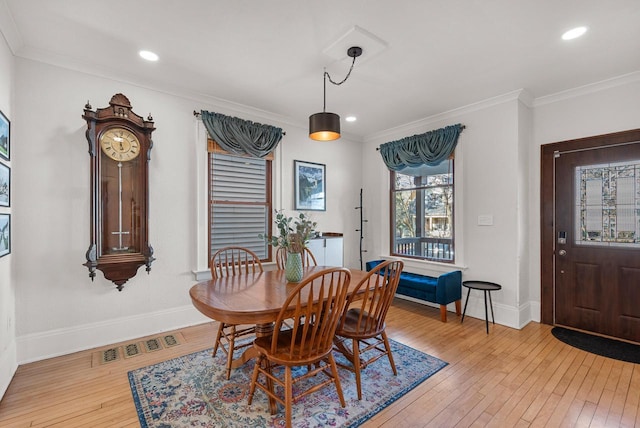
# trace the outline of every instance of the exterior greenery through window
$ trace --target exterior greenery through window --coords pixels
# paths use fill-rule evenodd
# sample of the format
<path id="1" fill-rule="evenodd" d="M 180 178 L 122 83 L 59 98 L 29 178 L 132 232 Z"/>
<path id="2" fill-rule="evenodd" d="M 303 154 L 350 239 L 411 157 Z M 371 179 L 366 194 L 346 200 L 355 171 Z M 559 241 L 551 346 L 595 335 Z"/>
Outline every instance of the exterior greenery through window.
<path id="1" fill-rule="evenodd" d="M 226 246 L 239 246 L 247 248 L 256 253 L 263 261 L 269 258 L 269 249 L 264 240 L 258 235 L 270 235 L 271 214 L 272 210 L 271 191 L 271 160 L 218 152 L 209 152 L 209 259 L 215 251 Z"/>
<path id="2" fill-rule="evenodd" d="M 407 168 L 397 172 L 391 171 L 391 226 L 392 232 L 391 255 L 412 257 L 450 263 L 455 262 L 454 253 L 453 207 L 454 193 L 453 168 L 453 159 L 449 159 L 436 166 L 430 166 L 424 165 L 419 167 Z"/>

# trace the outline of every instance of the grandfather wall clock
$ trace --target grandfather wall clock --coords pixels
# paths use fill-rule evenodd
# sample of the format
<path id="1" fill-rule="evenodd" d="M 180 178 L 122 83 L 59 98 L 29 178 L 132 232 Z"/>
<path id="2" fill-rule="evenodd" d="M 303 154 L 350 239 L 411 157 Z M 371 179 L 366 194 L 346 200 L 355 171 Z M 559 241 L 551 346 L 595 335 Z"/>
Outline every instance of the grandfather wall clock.
<path id="1" fill-rule="evenodd" d="M 93 111 L 90 104 L 85 105 L 83 117 L 87 123 L 86 135 L 91 159 L 91 207 L 90 244 L 86 254 L 86 263 L 91 279 L 95 278 L 96 270 L 102 271 L 105 278 L 115 283 L 120 292 L 126 281 L 135 276 L 140 266 L 145 265 L 148 273 L 155 258 L 148 239 L 149 191 L 148 169 L 152 145 L 151 133 L 155 130 L 151 114 L 146 120 L 133 112 L 128 98 L 122 94 L 116 94 L 111 99 L 108 107 Z"/>

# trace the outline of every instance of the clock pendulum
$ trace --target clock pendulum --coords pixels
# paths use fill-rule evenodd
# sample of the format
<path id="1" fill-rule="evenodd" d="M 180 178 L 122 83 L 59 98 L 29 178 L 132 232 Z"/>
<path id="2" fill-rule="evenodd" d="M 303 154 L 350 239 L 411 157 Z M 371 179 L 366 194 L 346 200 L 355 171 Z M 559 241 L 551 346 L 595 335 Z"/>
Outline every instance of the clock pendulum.
<path id="1" fill-rule="evenodd" d="M 122 235 L 129 235 L 131 231 L 123 231 L 122 215 L 122 162 L 118 162 L 118 196 L 119 194 L 118 203 L 118 212 L 119 218 L 118 220 L 119 228 L 117 232 L 110 232 L 114 235 L 118 235 L 119 242 L 119 246 L 111 248 L 115 251 L 125 251 L 129 249 L 128 245 L 124 248 L 123 243 Z"/>

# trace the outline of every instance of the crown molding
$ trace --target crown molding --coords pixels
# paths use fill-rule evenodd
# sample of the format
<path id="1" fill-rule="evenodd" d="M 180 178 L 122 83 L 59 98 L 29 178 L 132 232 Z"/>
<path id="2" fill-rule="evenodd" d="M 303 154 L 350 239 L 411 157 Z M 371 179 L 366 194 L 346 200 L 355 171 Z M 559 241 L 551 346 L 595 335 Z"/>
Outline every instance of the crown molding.
<path id="1" fill-rule="evenodd" d="M 0 0 L 0 32 L 4 38 L 9 48 L 14 55 L 24 47 L 24 43 L 21 34 L 20 34 L 13 18 L 13 16 L 5 0 Z"/>
<path id="2" fill-rule="evenodd" d="M 412 135 L 419 132 L 424 132 L 424 128 L 433 123 L 456 118 L 462 115 L 485 109 L 497 105 L 516 100 L 521 101 L 527 105 L 531 97 L 526 89 L 520 89 L 481 101 L 434 115 L 412 122 L 369 135 L 364 138 L 366 142 L 382 140 L 387 141 L 397 138 L 398 135 Z"/>
<path id="3" fill-rule="evenodd" d="M 593 93 L 612 88 L 640 81 L 640 70 L 627 74 L 577 87 L 575 88 L 536 98 L 533 102 L 533 108 L 537 107 Z"/>
<path id="4" fill-rule="evenodd" d="M 276 122 L 280 127 L 289 126 L 304 128 L 304 124 L 287 117 L 271 112 L 202 93 L 193 92 L 176 85 L 169 85 L 163 82 L 156 82 L 130 74 L 124 74 L 119 70 L 112 69 L 103 66 L 97 67 L 82 61 L 49 52 L 26 47 L 16 57 L 64 69 L 139 87 L 183 99 L 198 104 L 203 104 L 202 109 L 213 108 L 219 109 L 227 115 L 242 114 L 244 119 L 269 123 Z M 193 110 L 199 110 L 200 106 L 195 105 Z"/>

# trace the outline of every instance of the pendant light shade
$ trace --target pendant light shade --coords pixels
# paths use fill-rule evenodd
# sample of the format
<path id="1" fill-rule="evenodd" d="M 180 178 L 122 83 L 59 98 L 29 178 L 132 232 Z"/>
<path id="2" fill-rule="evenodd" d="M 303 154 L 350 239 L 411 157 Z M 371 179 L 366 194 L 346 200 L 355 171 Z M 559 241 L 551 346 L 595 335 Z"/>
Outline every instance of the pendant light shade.
<path id="1" fill-rule="evenodd" d="M 309 117 L 309 137 L 314 140 L 321 141 L 331 141 L 340 138 L 340 118 L 338 114 L 327 112 L 315 113 Z"/>
<path id="2" fill-rule="evenodd" d="M 332 141 L 340 138 L 341 129 L 340 128 L 340 118 L 338 114 L 326 112 L 326 82 L 328 78 L 331 83 L 335 85 L 340 85 L 346 81 L 350 75 L 355 63 L 355 59 L 363 53 L 361 47 L 352 47 L 347 50 L 347 55 L 353 59 L 349 71 L 344 79 L 340 82 L 334 82 L 325 69 L 323 76 L 324 87 L 323 88 L 323 112 L 312 114 L 309 118 L 309 136 L 312 140 L 321 141 Z"/>

